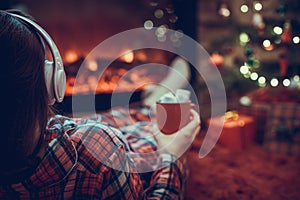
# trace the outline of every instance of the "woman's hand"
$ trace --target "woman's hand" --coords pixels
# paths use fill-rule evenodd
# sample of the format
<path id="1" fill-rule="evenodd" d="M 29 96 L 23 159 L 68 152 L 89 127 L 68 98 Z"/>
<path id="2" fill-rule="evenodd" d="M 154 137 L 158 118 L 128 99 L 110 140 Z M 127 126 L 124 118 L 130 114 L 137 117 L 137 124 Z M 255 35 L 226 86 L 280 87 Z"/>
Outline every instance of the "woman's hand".
<path id="1" fill-rule="evenodd" d="M 178 158 L 189 148 L 197 134 L 199 133 L 200 129 L 200 117 L 198 113 L 195 110 L 191 109 L 191 120 L 188 124 L 178 131 L 171 135 L 166 135 L 162 133 L 158 130 L 156 135 L 155 136 L 156 139 L 158 144 L 158 151 L 162 153 L 169 153 L 176 156 Z"/>

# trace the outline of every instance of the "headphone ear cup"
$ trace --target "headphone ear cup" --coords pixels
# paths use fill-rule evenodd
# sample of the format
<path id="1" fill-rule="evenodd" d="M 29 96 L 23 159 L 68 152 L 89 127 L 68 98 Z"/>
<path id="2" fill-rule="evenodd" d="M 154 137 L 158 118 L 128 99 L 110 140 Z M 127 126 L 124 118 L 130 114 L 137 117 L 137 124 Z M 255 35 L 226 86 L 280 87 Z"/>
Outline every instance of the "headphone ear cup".
<path id="1" fill-rule="evenodd" d="M 46 86 L 47 88 L 49 99 L 49 105 L 52 105 L 56 102 L 54 101 L 61 102 L 63 101 L 66 85 L 66 73 L 65 75 L 63 64 L 59 51 L 54 42 L 46 31 L 36 23 L 33 21 L 23 16 L 12 13 L 9 14 L 25 22 L 32 26 L 37 32 L 39 36 L 47 42 L 53 58 L 54 62 L 46 60 L 45 61 L 44 69 L 45 75 Z"/>
<path id="2" fill-rule="evenodd" d="M 54 88 L 53 88 L 55 92 L 55 98 L 57 102 L 61 102 L 63 101 L 66 87 L 66 75 L 64 70 L 62 69 L 64 68 L 60 68 L 55 71 L 54 84 Z"/>
<path id="3" fill-rule="evenodd" d="M 53 105 L 55 102 L 55 97 L 53 87 L 54 87 L 53 82 L 53 71 L 54 69 L 53 62 L 46 60 L 45 61 L 44 69 L 45 75 L 45 81 L 47 89 L 49 101 L 48 105 Z"/>

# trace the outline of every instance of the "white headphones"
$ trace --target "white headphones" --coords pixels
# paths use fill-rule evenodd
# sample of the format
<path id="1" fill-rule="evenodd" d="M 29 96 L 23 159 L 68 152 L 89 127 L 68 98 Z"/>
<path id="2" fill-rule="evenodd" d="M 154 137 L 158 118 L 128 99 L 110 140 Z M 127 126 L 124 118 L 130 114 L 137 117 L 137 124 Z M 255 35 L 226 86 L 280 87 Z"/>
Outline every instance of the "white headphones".
<path id="1" fill-rule="evenodd" d="M 32 26 L 36 31 L 41 38 L 47 42 L 53 58 L 53 61 L 51 61 L 45 60 L 45 70 L 44 68 L 47 89 L 49 97 L 49 105 L 54 105 L 55 101 L 60 102 L 62 102 L 64 97 L 66 85 L 66 77 L 63 65 L 62 59 L 59 52 L 57 47 L 54 42 L 46 31 L 39 25 L 33 21 L 23 16 L 15 14 L 16 13 L 8 13 L 11 15 L 19 19 Z"/>

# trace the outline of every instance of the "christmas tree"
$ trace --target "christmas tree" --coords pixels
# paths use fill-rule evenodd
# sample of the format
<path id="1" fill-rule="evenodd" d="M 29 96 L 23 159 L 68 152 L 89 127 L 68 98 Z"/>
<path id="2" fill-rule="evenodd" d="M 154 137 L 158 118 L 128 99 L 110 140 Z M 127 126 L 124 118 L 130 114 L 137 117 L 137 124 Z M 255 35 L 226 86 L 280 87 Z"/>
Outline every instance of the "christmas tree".
<path id="1" fill-rule="evenodd" d="M 199 2 L 199 10 L 201 14 L 199 23 L 203 33 L 200 32 L 200 40 L 212 55 L 212 60 L 219 68 L 223 76 L 224 82 L 229 93 L 232 88 L 241 95 L 255 89 L 264 88 L 271 88 L 275 89 L 284 88 L 300 88 L 299 73 L 300 75 L 300 43 L 300 20 L 299 15 L 300 7 L 297 0 L 245 1 Z M 220 30 L 219 35 L 212 36 L 209 39 L 204 32 Z M 214 7 L 215 13 L 206 14 L 204 10 L 210 10 Z"/>

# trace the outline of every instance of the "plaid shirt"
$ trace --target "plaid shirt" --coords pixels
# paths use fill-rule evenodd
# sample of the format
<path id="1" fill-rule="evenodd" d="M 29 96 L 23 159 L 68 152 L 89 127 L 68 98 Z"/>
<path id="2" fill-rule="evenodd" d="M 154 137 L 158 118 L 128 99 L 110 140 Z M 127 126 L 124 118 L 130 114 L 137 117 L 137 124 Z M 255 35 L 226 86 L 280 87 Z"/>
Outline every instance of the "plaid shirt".
<path id="1" fill-rule="evenodd" d="M 141 136 L 144 134 L 149 134 L 149 122 L 140 122 L 132 121 L 127 124 L 126 119 L 130 119 L 129 115 L 125 116 L 123 111 L 120 109 L 99 116 L 97 121 L 89 119 L 72 119 L 58 115 L 51 119 L 49 122 L 45 139 L 48 145 L 45 155 L 35 170 L 33 174 L 21 181 L 10 185 L 4 185 L 0 186 L 0 199 L 128 199 L 179 199 L 183 198 L 184 185 L 187 171 L 183 159 L 177 160 L 171 155 L 165 154 L 147 159 L 136 156 L 130 157 L 136 166 L 151 163 L 151 161 L 160 163 L 164 166 L 153 172 L 143 173 L 131 173 L 115 169 L 122 169 L 130 166 L 130 172 L 134 170 L 126 157 L 125 151 L 129 149 L 138 152 L 148 152 L 156 150 L 156 145 L 155 141 L 148 141 L 146 136 L 140 139 L 136 139 L 133 135 Z M 125 122 L 121 128 L 122 132 L 112 126 L 118 126 L 111 116 L 119 122 Z M 111 166 L 103 164 L 102 160 L 109 162 Z"/>

